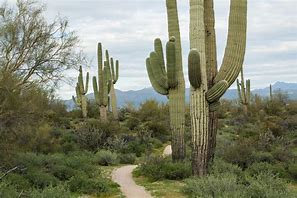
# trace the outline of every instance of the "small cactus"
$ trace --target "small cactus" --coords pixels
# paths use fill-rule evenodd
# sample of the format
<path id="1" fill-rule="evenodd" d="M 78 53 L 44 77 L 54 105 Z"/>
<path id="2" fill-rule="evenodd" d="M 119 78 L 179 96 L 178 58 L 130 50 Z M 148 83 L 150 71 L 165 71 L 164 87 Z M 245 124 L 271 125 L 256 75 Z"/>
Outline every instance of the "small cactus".
<path id="1" fill-rule="evenodd" d="M 89 77 L 89 72 L 87 73 L 86 80 L 86 84 L 84 87 L 83 77 L 83 73 L 82 68 L 80 65 L 79 72 L 78 81 L 76 85 L 76 99 L 73 95 L 72 98 L 73 100 L 77 106 L 79 106 L 82 112 L 82 115 L 85 119 L 87 116 L 87 100 L 86 95 L 88 91 Z"/>
<path id="2" fill-rule="evenodd" d="M 248 111 L 248 107 L 250 103 L 251 96 L 250 83 L 250 79 L 246 80 L 246 84 L 244 80 L 243 69 L 241 71 L 241 80 L 240 82 L 237 78 L 237 86 L 239 101 L 243 106 L 243 110 L 245 115 L 247 115 Z"/>

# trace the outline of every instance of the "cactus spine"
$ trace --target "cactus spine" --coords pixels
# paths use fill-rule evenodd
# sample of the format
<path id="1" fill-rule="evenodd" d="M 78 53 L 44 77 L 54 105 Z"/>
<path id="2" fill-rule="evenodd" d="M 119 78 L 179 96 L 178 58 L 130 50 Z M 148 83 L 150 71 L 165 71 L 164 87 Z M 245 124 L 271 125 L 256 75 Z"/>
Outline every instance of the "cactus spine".
<path id="1" fill-rule="evenodd" d="M 79 72 L 78 81 L 76 85 L 76 99 L 73 95 L 72 98 L 74 102 L 75 102 L 77 106 L 79 106 L 82 112 L 83 119 L 87 117 L 87 100 L 86 95 L 88 91 L 89 77 L 89 72 L 87 73 L 86 80 L 86 84 L 84 87 L 83 77 L 83 73 L 82 68 L 80 65 Z"/>
<path id="2" fill-rule="evenodd" d="M 215 112 L 218 106 L 221 97 L 236 79 L 242 67 L 244 59 L 246 44 L 247 4 L 247 0 L 231 0 L 228 36 L 227 45 L 222 65 L 219 72 L 217 73 L 216 49 L 214 23 L 214 19 L 213 0 L 190 0 L 190 46 L 191 50 L 189 56 L 189 77 L 191 85 L 191 113 L 192 153 L 192 170 L 194 175 L 202 176 L 206 174 L 209 163 L 213 155 L 216 139 L 215 139 L 217 128 L 217 118 Z"/>
<path id="3" fill-rule="evenodd" d="M 98 71 L 99 85 L 99 89 L 98 91 L 97 79 L 94 75 L 93 80 L 93 87 L 95 99 L 96 102 L 99 106 L 100 113 L 100 117 L 103 122 L 107 122 L 107 114 L 108 98 L 108 94 L 110 90 L 110 86 L 111 82 L 110 77 L 111 79 L 109 64 L 109 55 L 107 49 L 106 52 L 106 59 L 104 62 L 104 66 L 103 68 L 103 64 L 102 44 L 98 43 L 97 55 L 98 61 Z"/>
<path id="4" fill-rule="evenodd" d="M 170 126 L 172 134 L 172 155 L 173 161 L 183 160 L 185 156 L 184 134 L 185 122 L 185 83 L 183 74 L 181 45 L 178 14 L 176 0 L 166 0 L 168 24 L 169 41 L 166 46 L 166 67 L 165 63 L 162 44 L 160 39 L 155 39 L 155 51 L 151 53 L 149 58 L 146 59 L 147 70 L 151 83 L 154 89 L 159 93 L 163 95 L 167 95 L 169 99 L 170 122 Z"/>
<path id="5" fill-rule="evenodd" d="M 110 99 L 112 111 L 113 115 L 115 120 L 118 120 L 117 100 L 115 91 L 114 86 L 117 82 L 119 77 L 119 62 L 117 59 L 114 66 L 114 62 L 113 58 L 110 59 L 111 75 L 111 82 L 110 95 Z"/>
<path id="6" fill-rule="evenodd" d="M 241 71 L 241 80 L 240 82 L 237 78 L 237 86 L 239 101 L 241 105 L 242 103 L 244 114 L 247 115 L 248 111 L 248 107 L 250 103 L 251 94 L 250 87 L 250 81 L 249 79 L 245 81 L 244 80 L 243 69 Z"/>

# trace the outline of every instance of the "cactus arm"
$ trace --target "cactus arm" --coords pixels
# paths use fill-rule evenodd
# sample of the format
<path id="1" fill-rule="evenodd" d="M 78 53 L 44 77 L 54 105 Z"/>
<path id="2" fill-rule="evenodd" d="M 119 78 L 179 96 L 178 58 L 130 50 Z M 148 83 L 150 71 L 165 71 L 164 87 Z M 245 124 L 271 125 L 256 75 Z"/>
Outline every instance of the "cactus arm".
<path id="1" fill-rule="evenodd" d="M 156 40 L 155 38 L 154 45 L 154 49 L 158 56 L 159 57 L 160 65 L 162 72 L 163 75 L 166 75 L 165 61 L 163 53 L 163 49 L 161 40 L 158 37 Z"/>
<path id="2" fill-rule="evenodd" d="M 206 95 L 208 102 L 212 103 L 219 100 L 224 94 L 228 88 L 229 87 L 229 83 L 227 81 L 223 80 L 217 83 L 209 90 L 208 91 L 206 94 Z"/>
<path id="3" fill-rule="evenodd" d="M 162 69 L 162 65 L 161 67 L 160 62 L 158 54 L 155 52 L 151 52 L 150 55 L 150 63 L 151 69 L 156 81 L 159 85 L 160 86 L 164 88 L 164 89 L 168 89 L 168 81 L 167 76 L 163 74 Z"/>
<path id="4" fill-rule="evenodd" d="M 246 82 L 246 92 L 247 104 L 250 104 L 251 96 L 250 82 L 249 78 Z"/>
<path id="5" fill-rule="evenodd" d="M 120 61 L 116 60 L 116 76 L 114 84 L 115 83 L 118 81 L 119 75 L 119 62 Z"/>
<path id="6" fill-rule="evenodd" d="M 237 87 L 239 102 L 242 103 L 243 103 L 242 93 L 240 92 L 242 92 L 240 83 L 238 79 L 237 80 Z"/>
<path id="7" fill-rule="evenodd" d="M 176 87 L 178 83 L 177 79 L 176 64 L 175 44 L 175 39 L 173 38 L 174 39 L 170 39 L 166 46 L 166 50 L 167 68 L 167 74 L 168 84 L 169 88 L 174 88 Z"/>
<path id="8" fill-rule="evenodd" d="M 236 79 L 241 69 L 243 64 L 246 46 L 246 40 L 247 18 L 247 0 L 231 0 L 229 20 L 229 27 L 228 32 L 227 47 L 226 47 L 222 65 L 215 79 L 215 82 L 218 82 L 222 80 L 226 80 L 229 84 L 231 86 Z"/>
<path id="9" fill-rule="evenodd" d="M 188 74 L 190 83 L 192 87 L 196 89 L 201 87 L 201 76 L 200 59 L 199 53 L 196 49 L 192 49 L 189 54 L 188 61 Z"/>
<path id="10" fill-rule="evenodd" d="M 148 57 L 146 60 L 146 65 L 147 71 L 149 78 L 150 81 L 155 91 L 162 95 L 168 95 L 168 90 L 163 88 L 164 87 L 159 86 L 159 85 L 156 80 L 153 74 L 153 72 L 150 64 L 150 60 Z"/>
<path id="11" fill-rule="evenodd" d="M 89 72 L 87 72 L 86 81 L 85 89 L 84 90 L 84 94 L 87 94 L 88 90 L 89 80 Z"/>
<path id="12" fill-rule="evenodd" d="M 110 58 L 110 62 L 111 74 L 111 78 L 114 83 L 115 77 L 116 79 L 115 73 L 114 62 L 113 58 Z"/>
<path id="13" fill-rule="evenodd" d="M 93 88 L 95 100 L 98 105 L 102 105 L 100 103 L 100 97 L 97 83 L 97 79 L 94 75 L 93 77 Z"/>
<path id="14" fill-rule="evenodd" d="M 243 72 L 243 68 L 241 68 L 241 84 L 240 82 L 241 86 L 241 88 L 242 100 L 243 98 L 242 102 L 245 104 L 247 103 L 247 99 L 246 92 L 245 84 Z"/>
<path id="15" fill-rule="evenodd" d="M 99 42 L 97 51 L 98 67 L 98 76 L 99 80 L 98 78 L 99 84 L 99 91 L 97 88 L 98 92 L 98 101 L 99 105 L 103 105 L 104 89 L 104 83 L 103 66 L 102 49 L 102 44 L 100 43 Z"/>

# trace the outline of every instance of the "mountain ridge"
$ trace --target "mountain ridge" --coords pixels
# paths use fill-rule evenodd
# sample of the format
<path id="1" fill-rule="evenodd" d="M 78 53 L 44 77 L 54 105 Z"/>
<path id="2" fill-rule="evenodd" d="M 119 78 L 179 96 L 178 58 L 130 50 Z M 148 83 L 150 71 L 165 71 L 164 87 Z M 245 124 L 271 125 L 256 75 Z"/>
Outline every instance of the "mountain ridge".
<path id="1" fill-rule="evenodd" d="M 146 101 L 146 100 L 153 99 L 161 103 L 165 103 L 168 101 L 166 96 L 161 95 L 154 91 L 152 87 L 148 87 L 150 88 L 144 88 L 140 90 L 132 90 L 126 91 L 116 90 L 118 105 L 118 107 L 122 107 L 126 104 L 130 102 L 134 104 L 137 107 L 142 103 Z M 289 97 L 289 99 L 292 99 L 297 100 L 297 83 L 276 82 L 276 83 L 272 85 L 273 91 L 275 91 L 280 90 L 287 93 Z M 270 91 L 269 87 L 264 87 L 266 88 L 252 90 L 252 93 L 255 94 L 265 97 L 269 96 Z M 238 97 L 236 89 L 230 89 L 224 94 L 223 98 L 226 99 L 232 100 L 237 98 Z M 71 98 L 70 100 L 64 100 L 65 105 L 66 105 L 68 110 L 73 110 L 71 109 L 77 108 Z M 190 88 L 186 88 L 186 102 L 189 102 L 190 90 Z M 88 99 L 93 100 L 94 100 L 94 95 L 95 94 L 91 93 L 87 95 Z"/>

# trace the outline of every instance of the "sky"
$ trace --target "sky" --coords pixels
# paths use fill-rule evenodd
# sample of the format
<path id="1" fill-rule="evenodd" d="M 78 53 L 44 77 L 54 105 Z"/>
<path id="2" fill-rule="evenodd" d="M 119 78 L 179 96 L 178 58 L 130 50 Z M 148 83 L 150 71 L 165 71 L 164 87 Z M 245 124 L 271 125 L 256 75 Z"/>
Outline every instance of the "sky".
<path id="1" fill-rule="evenodd" d="M 165 0 L 39 0 L 47 6 L 45 17 L 50 21 L 57 15 L 68 18 L 70 24 L 70 28 L 76 31 L 80 39 L 80 44 L 86 54 L 92 61 L 88 68 L 85 68 L 92 76 L 97 74 L 96 55 L 97 42 L 102 42 L 104 49 L 108 49 L 111 56 L 120 61 L 120 78 L 115 88 L 122 90 L 137 90 L 151 86 L 147 74 L 145 64 L 145 60 L 148 55 L 153 49 L 153 40 L 160 37 L 165 44 L 167 38 L 167 21 Z M 245 77 L 251 79 L 251 89 L 266 87 L 271 83 L 278 81 L 291 82 L 297 82 L 297 16 L 296 12 L 297 0 L 248 0 L 248 30 L 247 47 L 244 65 Z M 223 56 L 226 43 L 228 23 L 229 8 L 230 4 L 229 0 L 215 0 L 216 27 L 219 67 Z M 187 67 L 186 61 L 189 50 L 189 0 L 178 0 L 178 5 L 183 52 L 184 72 L 188 88 Z M 68 99 L 75 94 L 74 86 L 64 84 L 59 87 L 58 96 L 62 99 Z M 75 78 L 78 74 L 72 71 L 66 75 Z M 10 0 L 10 2 L 15 2 L 15 0 Z"/>

